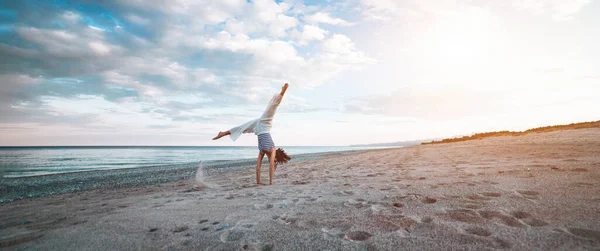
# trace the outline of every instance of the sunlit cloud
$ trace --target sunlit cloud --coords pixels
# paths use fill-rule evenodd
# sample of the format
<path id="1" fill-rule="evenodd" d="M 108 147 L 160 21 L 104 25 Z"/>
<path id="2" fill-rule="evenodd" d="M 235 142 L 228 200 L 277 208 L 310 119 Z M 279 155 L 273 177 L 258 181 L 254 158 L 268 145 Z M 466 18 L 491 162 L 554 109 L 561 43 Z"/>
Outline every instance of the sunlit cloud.
<path id="1" fill-rule="evenodd" d="M 0 23 L 0 55 L 6 63 L 0 64 L 0 131 L 10 130 L 11 136 L 3 138 L 0 144 L 46 144 L 63 135 L 66 141 L 91 143 L 84 132 L 104 136 L 104 144 L 120 144 L 118 135 L 131 134 L 134 139 L 160 144 L 169 135 L 178 134 L 170 144 L 213 144 L 208 138 L 195 138 L 229 128 L 259 115 L 272 94 L 285 82 L 291 83 L 290 92 L 282 104 L 274 132 L 288 145 L 318 144 L 325 145 L 364 143 L 368 141 L 397 140 L 450 135 L 490 127 L 487 122 L 503 116 L 506 125 L 530 127 L 551 123 L 593 119 L 595 115 L 591 110 L 598 94 L 597 45 L 600 41 L 595 28 L 598 19 L 589 9 L 598 8 L 598 2 L 589 0 L 565 1 L 558 0 L 544 1 L 523 0 L 490 2 L 358 0 L 315 3 L 300 1 L 237 0 L 217 1 L 129 1 L 91 2 L 12 1 L 0 4 L 4 15 Z M 292 132 L 313 127 L 317 143 Z M 579 111 L 547 114 L 547 109 L 568 109 Z M 378 123 L 378 131 L 368 130 L 370 120 Z M 433 127 L 434 123 L 451 123 L 444 129 Z M 24 131 L 36 129 L 35 139 Z M 397 125 L 407 128 L 407 132 L 397 132 Z"/>

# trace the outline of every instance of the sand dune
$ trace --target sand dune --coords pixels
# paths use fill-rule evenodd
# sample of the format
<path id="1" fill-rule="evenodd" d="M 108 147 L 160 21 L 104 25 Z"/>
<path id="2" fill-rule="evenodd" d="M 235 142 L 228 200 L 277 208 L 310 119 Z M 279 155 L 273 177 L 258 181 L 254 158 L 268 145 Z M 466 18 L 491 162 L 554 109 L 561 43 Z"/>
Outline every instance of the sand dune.
<path id="1" fill-rule="evenodd" d="M 16 201 L 0 205 L 0 248 L 26 250 L 50 249 L 55 250 L 302 250 L 579 250 L 600 249 L 600 129 L 577 130 L 530 134 L 518 137 L 501 137 L 448 144 L 368 151 L 288 164 L 278 168 L 274 186 L 255 185 L 254 169 L 247 169 L 203 177 L 205 181 L 215 185 L 213 189 L 196 190 L 194 179 L 135 188 L 103 189 Z M 269 177 L 265 170 L 263 179 Z"/>

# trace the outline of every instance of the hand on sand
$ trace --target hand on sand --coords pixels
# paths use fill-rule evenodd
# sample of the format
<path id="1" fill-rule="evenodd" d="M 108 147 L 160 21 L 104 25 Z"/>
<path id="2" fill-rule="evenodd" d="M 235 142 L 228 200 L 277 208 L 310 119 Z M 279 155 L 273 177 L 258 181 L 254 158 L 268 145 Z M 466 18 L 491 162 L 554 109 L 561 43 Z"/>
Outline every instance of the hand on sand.
<path id="1" fill-rule="evenodd" d="M 212 139 L 212 140 L 216 140 L 221 138 L 222 137 L 226 135 L 227 134 L 223 132 L 219 132 L 217 136 Z"/>

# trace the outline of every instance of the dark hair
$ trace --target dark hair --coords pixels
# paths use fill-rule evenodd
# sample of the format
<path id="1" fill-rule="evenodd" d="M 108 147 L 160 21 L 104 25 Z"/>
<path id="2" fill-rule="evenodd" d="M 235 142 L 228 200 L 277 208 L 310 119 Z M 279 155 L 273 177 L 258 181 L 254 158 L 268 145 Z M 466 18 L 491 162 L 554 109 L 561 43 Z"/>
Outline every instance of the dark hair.
<path id="1" fill-rule="evenodd" d="M 283 149 L 282 148 L 278 148 L 276 151 L 276 155 L 275 162 L 278 164 L 284 164 L 291 160 L 291 157 L 287 155 Z"/>

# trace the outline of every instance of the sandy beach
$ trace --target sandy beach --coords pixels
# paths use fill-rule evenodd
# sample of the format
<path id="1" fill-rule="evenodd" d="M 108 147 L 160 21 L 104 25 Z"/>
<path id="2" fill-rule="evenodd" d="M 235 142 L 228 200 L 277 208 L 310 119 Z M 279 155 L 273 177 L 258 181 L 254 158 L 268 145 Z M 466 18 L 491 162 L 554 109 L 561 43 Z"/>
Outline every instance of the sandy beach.
<path id="1" fill-rule="evenodd" d="M 205 180 L 212 188 L 198 190 L 193 179 L 123 188 L 112 187 L 26 199 L 0 204 L 0 249 L 5 250 L 501 250 L 600 250 L 600 128 L 542 133 L 534 133 L 517 137 L 498 137 L 456 143 L 364 151 L 357 153 L 326 156 L 321 159 L 296 161 L 278 168 L 274 185 L 256 185 L 253 167 L 206 176 Z M 268 168 L 263 168 L 263 180 L 268 180 Z"/>

